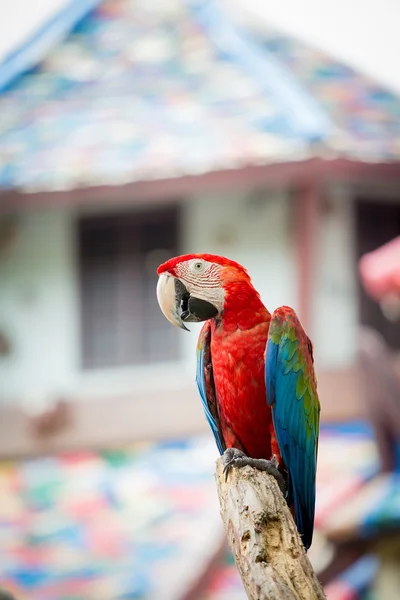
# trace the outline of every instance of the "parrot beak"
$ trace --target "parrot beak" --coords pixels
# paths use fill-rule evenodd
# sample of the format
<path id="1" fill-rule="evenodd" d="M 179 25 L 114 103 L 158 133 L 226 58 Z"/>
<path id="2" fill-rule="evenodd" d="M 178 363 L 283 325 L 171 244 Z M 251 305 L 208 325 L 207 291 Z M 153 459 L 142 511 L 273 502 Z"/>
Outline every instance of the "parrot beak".
<path id="1" fill-rule="evenodd" d="M 189 331 L 183 322 L 201 322 L 216 316 L 218 312 L 217 308 L 212 304 L 204 300 L 196 298 L 191 296 L 182 281 L 166 273 L 160 275 L 157 286 L 157 297 L 160 308 L 164 315 L 172 324 L 177 326 L 184 330 Z"/>
<path id="2" fill-rule="evenodd" d="M 181 317 L 181 306 L 184 299 L 184 292 L 186 289 L 179 280 L 168 274 L 160 274 L 157 286 L 157 299 L 162 312 L 169 322 L 183 329 L 189 331 L 187 327 L 184 324 Z M 186 291 L 188 297 L 190 296 Z"/>

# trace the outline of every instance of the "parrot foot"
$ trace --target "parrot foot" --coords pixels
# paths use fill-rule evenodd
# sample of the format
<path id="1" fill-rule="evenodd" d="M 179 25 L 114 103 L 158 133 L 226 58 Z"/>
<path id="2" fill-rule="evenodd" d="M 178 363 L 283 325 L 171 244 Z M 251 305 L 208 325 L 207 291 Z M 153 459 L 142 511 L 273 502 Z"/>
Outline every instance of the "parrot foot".
<path id="1" fill-rule="evenodd" d="M 285 480 L 278 468 L 278 461 L 274 455 L 270 460 L 262 459 L 256 459 L 246 456 L 242 451 L 235 448 L 227 448 L 223 455 L 223 460 L 225 479 L 226 482 L 231 468 L 240 468 L 246 466 L 250 466 L 259 470 L 264 471 L 273 476 L 276 480 L 280 489 L 285 497 L 287 488 Z"/>

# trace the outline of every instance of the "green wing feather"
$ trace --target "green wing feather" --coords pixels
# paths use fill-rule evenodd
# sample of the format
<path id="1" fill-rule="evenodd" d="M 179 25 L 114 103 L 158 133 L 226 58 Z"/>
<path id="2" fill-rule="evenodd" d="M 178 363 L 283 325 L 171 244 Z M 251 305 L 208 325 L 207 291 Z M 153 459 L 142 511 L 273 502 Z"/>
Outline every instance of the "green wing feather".
<path id="1" fill-rule="evenodd" d="M 267 345 L 265 373 L 268 403 L 272 409 L 273 421 L 279 448 L 289 474 L 289 503 L 294 503 L 296 523 L 306 548 L 311 545 L 314 523 L 315 501 L 315 489 L 320 407 L 313 361 L 313 351 L 311 342 L 305 333 L 293 309 L 286 307 L 281 307 L 272 314 Z"/>

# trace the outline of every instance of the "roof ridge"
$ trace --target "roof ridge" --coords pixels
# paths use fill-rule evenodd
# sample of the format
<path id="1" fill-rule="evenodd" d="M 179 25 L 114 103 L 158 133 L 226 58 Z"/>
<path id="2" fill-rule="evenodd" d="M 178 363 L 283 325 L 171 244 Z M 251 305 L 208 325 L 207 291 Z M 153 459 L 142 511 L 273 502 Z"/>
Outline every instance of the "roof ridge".
<path id="1" fill-rule="evenodd" d="M 210 39 L 221 52 L 235 60 L 236 64 L 241 64 L 245 71 L 256 80 L 261 92 L 267 96 L 273 97 L 281 107 L 287 119 L 290 131 L 297 137 L 307 138 L 311 141 L 321 141 L 327 137 L 332 130 L 333 125 L 325 110 L 320 104 L 273 54 L 259 44 L 256 39 L 249 36 L 224 13 L 214 0 L 183 0 L 203 28 Z"/>
<path id="2" fill-rule="evenodd" d="M 41 62 L 52 47 L 64 39 L 77 24 L 84 17 L 101 3 L 103 0 L 70 0 L 64 8 L 43 24 L 37 29 L 18 47 L 7 54 L 5 58 L 0 64 L 0 93 L 5 89 L 18 77 Z"/>

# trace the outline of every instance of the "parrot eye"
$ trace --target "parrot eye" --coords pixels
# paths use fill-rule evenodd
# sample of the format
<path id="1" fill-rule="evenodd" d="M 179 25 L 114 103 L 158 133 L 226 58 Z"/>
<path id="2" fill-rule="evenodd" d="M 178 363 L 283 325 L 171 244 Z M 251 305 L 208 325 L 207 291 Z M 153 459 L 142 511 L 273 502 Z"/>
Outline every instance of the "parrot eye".
<path id="1" fill-rule="evenodd" d="M 196 260 L 191 263 L 190 267 L 193 272 L 198 273 L 202 272 L 204 269 L 205 265 L 204 261 L 198 260 Z"/>

